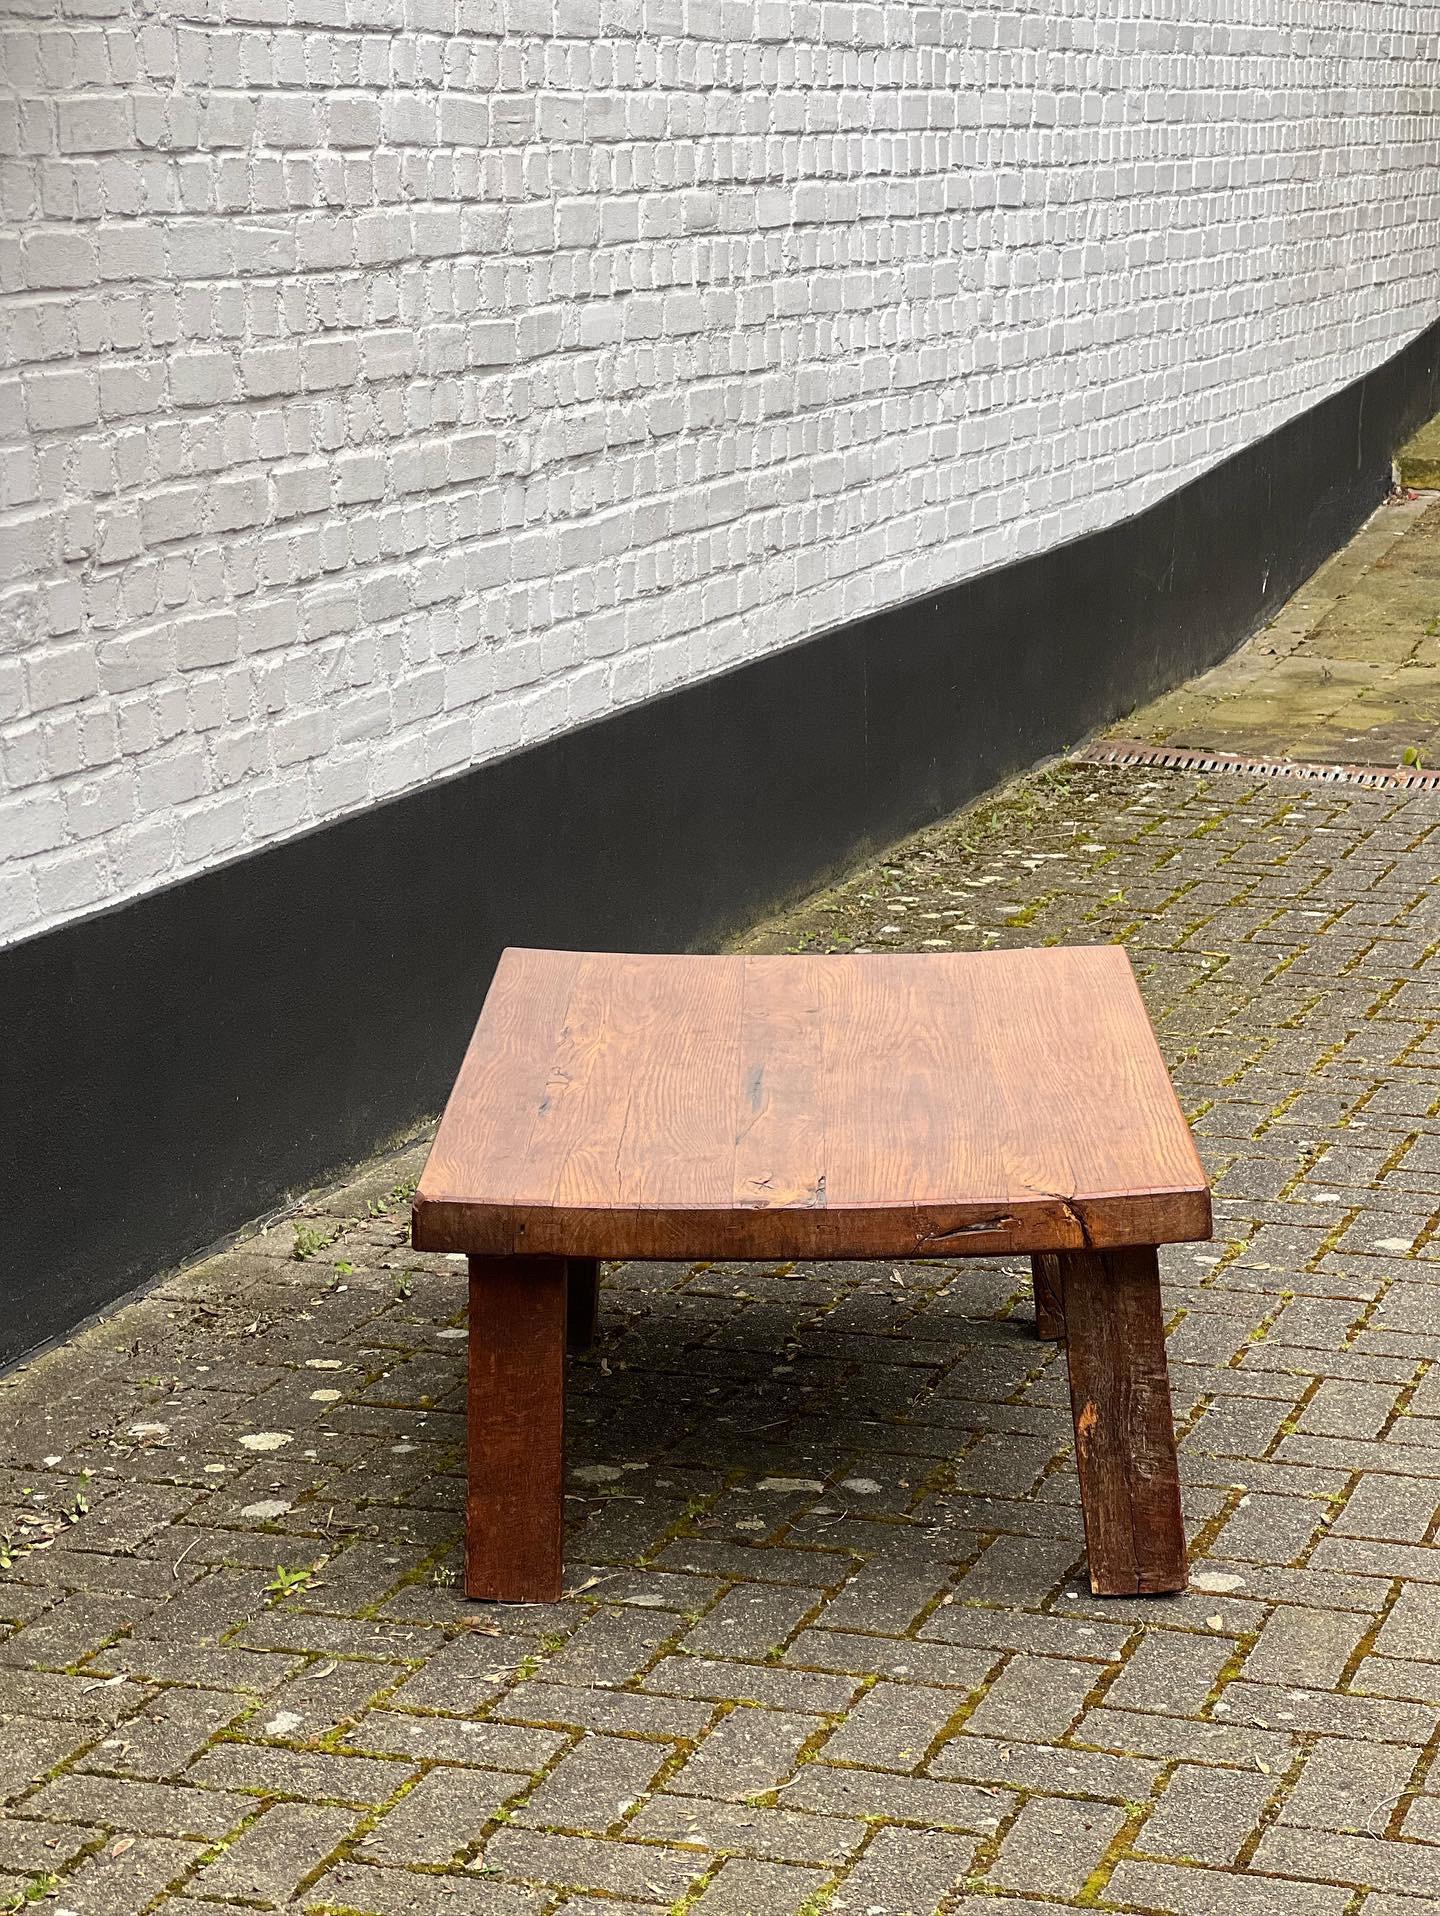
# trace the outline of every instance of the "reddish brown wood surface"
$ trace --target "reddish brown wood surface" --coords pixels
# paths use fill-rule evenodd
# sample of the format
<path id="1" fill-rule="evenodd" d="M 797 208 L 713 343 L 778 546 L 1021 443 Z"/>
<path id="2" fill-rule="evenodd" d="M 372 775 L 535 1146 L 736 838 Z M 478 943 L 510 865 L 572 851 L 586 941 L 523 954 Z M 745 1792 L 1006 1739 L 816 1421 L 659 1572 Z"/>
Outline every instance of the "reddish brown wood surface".
<path id="1" fill-rule="evenodd" d="M 1063 1270 L 1060 1255 L 1041 1252 L 1031 1258 L 1036 1332 L 1038 1337 L 1047 1340 L 1061 1340 L 1066 1336 L 1063 1298 Z"/>
<path id="2" fill-rule="evenodd" d="M 1096 946 L 978 954 L 672 957 L 509 950 L 504 954 L 416 1195 L 413 1239 L 420 1249 L 590 1257 L 870 1257 L 1060 1251 L 1207 1237 L 1210 1219 L 1208 1189 L 1123 950 Z"/>
<path id="3" fill-rule="evenodd" d="M 562 1524 L 564 1456 L 564 1381 L 567 1268 L 563 1260 L 472 1257 L 470 1264 L 469 1327 L 468 1491 L 465 1588 L 469 1597 L 547 1603 L 562 1595 Z"/>
<path id="4" fill-rule="evenodd" d="M 572 1350 L 581 1351 L 591 1348 L 598 1334 L 598 1303 L 599 1265 L 597 1260 L 571 1258 L 567 1262 L 567 1302 L 566 1333 L 567 1345 Z"/>
<path id="5" fill-rule="evenodd" d="M 1066 1339 L 1076 1450 L 1092 1590 L 1099 1595 L 1130 1595 L 1182 1591 L 1187 1581 L 1186 1551 L 1156 1254 L 1153 1250 L 1130 1248 L 1106 1252 L 1071 1254 L 1062 1259 Z"/>

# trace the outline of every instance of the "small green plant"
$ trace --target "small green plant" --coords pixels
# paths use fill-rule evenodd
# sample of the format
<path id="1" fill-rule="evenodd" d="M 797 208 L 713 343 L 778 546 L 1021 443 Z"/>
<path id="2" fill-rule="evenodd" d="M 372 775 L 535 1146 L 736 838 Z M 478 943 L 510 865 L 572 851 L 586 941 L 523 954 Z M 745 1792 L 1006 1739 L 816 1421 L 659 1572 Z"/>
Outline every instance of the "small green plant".
<path id="1" fill-rule="evenodd" d="M 266 1593 L 279 1598 L 284 1598 L 306 1588 L 317 1566 L 313 1565 L 303 1567 L 289 1568 L 282 1565 L 276 1567 L 274 1578 L 265 1587 Z"/>
<path id="2" fill-rule="evenodd" d="M 403 1272 L 396 1275 L 393 1280 L 393 1290 L 396 1298 L 401 1300 L 408 1299 L 413 1293 L 414 1286 L 412 1272 Z"/>
<path id="3" fill-rule="evenodd" d="M 60 1878 L 51 1872 L 34 1877 L 18 1891 L 14 1892 L 1 1907 L 6 1911 L 18 1911 L 43 1899 L 58 1889 Z"/>
<path id="4" fill-rule="evenodd" d="M 1423 769 L 1423 759 L 1420 750 L 1414 746 L 1407 746 L 1401 754 L 1401 764 L 1405 767 L 1418 770 Z"/>
<path id="5" fill-rule="evenodd" d="M 304 1261 L 313 1257 L 326 1248 L 331 1239 L 323 1230 L 306 1223 L 296 1225 L 292 1254 L 298 1260 Z"/>
<path id="6" fill-rule="evenodd" d="M 823 1912 L 829 1907 L 834 1893 L 833 1886 L 822 1886 L 811 1893 L 797 1909 L 796 1916 L 823 1916 Z"/>

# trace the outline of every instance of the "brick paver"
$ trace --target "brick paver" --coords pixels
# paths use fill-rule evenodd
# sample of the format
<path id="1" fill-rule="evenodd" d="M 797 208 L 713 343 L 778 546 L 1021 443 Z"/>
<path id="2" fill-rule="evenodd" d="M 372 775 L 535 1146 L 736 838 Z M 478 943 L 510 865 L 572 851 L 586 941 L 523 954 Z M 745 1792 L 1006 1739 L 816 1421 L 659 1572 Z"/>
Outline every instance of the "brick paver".
<path id="1" fill-rule="evenodd" d="M 690 1908 L 709 1916 L 973 1916 L 1086 1907 L 1197 1916 L 1419 1916 L 1440 1901 L 1440 1489 L 1440 796 L 1069 767 L 1031 779 L 754 934 L 755 948 L 992 948 L 1053 940 L 1126 940 L 1217 1189 L 1217 1239 L 1163 1255 L 1195 1586 L 1180 1599 L 1106 1602 L 1088 1596 L 1061 1360 L 1034 1336 L 1021 1264 L 623 1267 L 606 1273 L 601 1344 L 572 1365 L 569 1593 L 555 1606 L 471 1607 L 459 1596 L 464 1263 L 409 1249 L 406 1202 L 422 1146 L 147 1295 L 0 1386 L 6 1558 L 0 1592 L 0 1898 L 32 1892 L 82 1916 L 289 1907 L 410 1916 L 630 1916 Z"/>

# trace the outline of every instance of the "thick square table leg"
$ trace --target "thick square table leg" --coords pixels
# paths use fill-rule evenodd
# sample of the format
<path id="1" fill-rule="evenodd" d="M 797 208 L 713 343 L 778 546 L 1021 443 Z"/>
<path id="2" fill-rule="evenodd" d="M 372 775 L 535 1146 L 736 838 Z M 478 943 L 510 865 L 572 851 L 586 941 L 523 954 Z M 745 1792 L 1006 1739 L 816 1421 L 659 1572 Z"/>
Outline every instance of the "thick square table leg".
<path id="1" fill-rule="evenodd" d="M 571 1258 L 567 1260 L 568 1303 L 567 1308 L 567 1345 L 570 1350 L 581 1351 L 591 1348 L 598 1335 L 599 1260 Z"/>
<path id="2" fill-rule="evenodd" d="M 1075 1443 L 1092 1590 L 1099 1595 L 1130 1595 L 1181 1591 L 1187 1583 L 1187 1563 L 1156 1254 L 1152 1248 L 1127 1248 L 1098 1253 L 1068 1253 L 1063 1255 L 1063 1294 Z"/>
<path id="3" fill-rule="evenodd" d="M 1062 1262 L 1059 1256 L 1047 1253 L 1033 1255 L 1031 1259 L 1036 1334 L 1040 1339 L 1057 1341 L 1065 1338 Z"/>
<path id="4" fill-rule="evenodd" d="M 560 1258 L 471 1257 L 469 1264 L 469 1373 L 466 1592 L 471 1597 L 524 1602 L 552 1602 L 562 1595 L 562 1545 L 565 1341 L 567 1264 Z"/>

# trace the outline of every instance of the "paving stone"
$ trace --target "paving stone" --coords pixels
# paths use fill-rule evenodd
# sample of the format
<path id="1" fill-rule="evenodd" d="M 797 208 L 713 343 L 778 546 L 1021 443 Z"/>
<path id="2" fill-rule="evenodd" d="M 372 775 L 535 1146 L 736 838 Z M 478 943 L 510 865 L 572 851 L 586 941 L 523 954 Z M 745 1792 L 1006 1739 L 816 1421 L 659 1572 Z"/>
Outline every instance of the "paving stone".
<path id="1" fill-rule="evenodd" d="M 1383 1836 L 1328 1833 L 1321 1855 L 1310 1832 L 1279 1824 L 1265 1832 L 1252 1860 L 1255 1869 L 1307 1880 L 1313 1878 L 1319 1868 L 1328 1880 L 1371 1888 L 1391 1890 L 1440 1901 L 1440 1849 L 1426 1844 L 1386 1840 Z"/>
<path id="2" fill-rule="evenodd" d="M 1365 1916 L 1428 1916 L 1428 1905 L 1418 1899 L 1396 1895 L 1381 1893 L 1367 1896 L 1362 1906 Z"/>
<path id="3" fill-rule="evenodd" d="M 504 1828 L 488 1841 L 481 1860 L 483 1864 L 519 1879 L 561 1887 L 576 1887 L 621 1896 L 650 1894 L 660 1902 L 680 1899 L 704 1866 L 701 1858 L 651 1843 L 613 1841 Z"/>
<path id="4" fill-rule="evenodd" d="M 581 1896 L 566 1896 L 557 1908 L 565 1916 L 655 1916 L 664 1906 L 651 1901 L 640 1902 L 627 1899 Z"/>
<path id="5" fill-rule="evenodd" d="M 83 1731 L 73 1724 L 41 1720 L 0 1712 L 0 1799 L 7 1801 L 26 1790 L 68 1756 L 82 1752 L 94 1741 L 96 1733 L 93 1727 Z"/>
<path id="6" fill-rule="evenodd" d="M 210 1788 L 363 1806 L 381 1803 L 415 1777 L 415 1764 L 401 1760 L 388 1762 L 362 1757 L 325 1754 L 271 1745 L 223 1742 L 208 1749 L 187 1773 L 187 1781 Z"/>
<path id="7" fill-rule="evenodd" d="M 0 1854 L 7 1869 L 37 1876 L 56 1874 L 70 1864 L 88 1847 L 100 1847 L 105 1840 L 106 1830 L 95 1827 L 67 1827 L 14 1815 L 0 1816 Z"/>
<path id="8" fill-rule="evenodd" d="M 1174 1771 L 1134 1845 L 1142 1853 L 1221 1866 L 1233 1864 L 1278 1786 L 1277 1781 L 1256 1773 L 1182 1764 Z"/>
<path id="9" fill-rule="evenodd" d="M 83 1759 L 80 1768 L 156 1780 L 177 1777 L 247 1706 L 242 1702 L 219 1693 L 174 1687 L 163 1692 L 141 1712 L 128 1718 L 110 1734 L 100 1739 Z"/>
<path id="10" fill-rule="evenodd" d="M 538 1772 L 570 1741 L 565 1733 L 488 1720 L 479 1721 L 417 1716 L 384 1710 L 368 1712 L 350 1731 L 349 1742 L 356 1749 L 367 1752 L 386 1753 L 501 1769 Z"/>
<path id="11" fill-rule="evenodd" d="M 1116 1756 L 1065 1745 L 1006 1743 L 961 1733 L 944 1744 L 927 1766 L 930 1775 L 980 1783 L 996 1783 L 1021 1789 L 1046 1790 L 1124 1802 L 1146 1799 L 1158 1786 L 1161 1765 L 1155 1761 Z"/>
<path id="12" fill-rule="evenodd" d="M 1351 1689 L 1357 1694 L 1440 1703 L 1440 1666 L 1434 1663 L 1366 1655 L 1360 1662 L 1351 1678 Z"/>
<path id="13" fill-rule="evenodd" d="M 40 1735 L 38 1726 L 31 1727 L 26 1719 L 44 1719 L 82 1728 L 108 1726 L 131 1714 L 147 1700 L 148 1693 L 142 1686 L 127 1681 L 115 1684 L 96 1678 L 4 1669 L 0 1674 L 0 1723 L 7 1725 L 7 1740 Z"/>
<path id="14" fill-rule="evenodd" d="M 787 1779 L 794 1771 L 800 1750 L 821 1728 L 813 1718 L 740 1706 L 725 1717 L 666 1785 L 672 1791 L 739 1800 L 771 1790 Z"/>
<path id="15" fill-rule="evenodd" d="M 1277 1608 L 1265 1622 L 1257 1642 L 1244 1660 L 1243 1675 L 1247 1681 L 1291 1684 L 1314 1688 L 1330 1688 L 1338 1683 L 1368 1626 L 1365 1621 L 1342 1613 L 1304 1609 L 1288 1605 Z"/>
<path id="16" fill-rule="evenodd" d="M 1229 1642 L 1212 1637 L 1194 1636 L 1178 1632 L 1158 1631 L 1146 1636 L 1133 1652 L 1105 1692 L 1107 1707 L 1179 1715 L 1198 1714 L 1233 1651 Z"/>
<path id="17" fill-rule="evenodd" d="M 1117 1903 L 1175 1916 L 1279 1916 L 1346 1916 L 1352 1904 L 1352 1891 L 1309 1881 L 1276 1878 L 1260 1873 L 1241 1873 L 1136 1861 L 1122 1860 L 1111 1874 L 1104 1896 L 1106 1906 Z"/>
<path id="18" fill-rule="evenodd" d="M 1434 1517 L 1435 1499 L 1429 1484 L 1415 1479 L 1368 1473 L 1361 1477 L 1331 1525 L 1332 1534 L 1360 1536 L 1420 1544 L 1427 1536 Z"/>
<path id="19" fill-rule="evenodd" d="M 1440 1588 L 1411 1585 L 1402 1589 L 1396 1602 L 1388 1613 L 1372 1646 L 1377 1653 L 1385 1656 L 1424 1659 L 1433 1657 L 1440 1640 Z"/>
<path id="20" fill-rule="evenodd" d="M 703 1733 L 716 1714 L 714 1705 L 667 1696 L 653 1696 L 630 1691 L 586 1690 L 531 1680 L 496 1705 L 496 1716 L 502 1719 L 546 1727 L 562 1725 L 575 1730 L 605 1732 L 684 1742 Z"/>
<path id="21" fill-rule="evenodd" d="M 1417 1703 L 1359 1696 L 1351 1692 L 1276 1688 L 1236 1681 L 1226 1686 L 1225 1695 L 1231 1721 L 1257 1723 L 1263 1727 L 1282 1726 L 1336 1736 L 1352 1736 L 1368 1740 L 1403 1742 L 1430 1738 L 1440 1724 L 1440 1709 Z"/>
<path id="22" fill-rule="evenodd" d="M 362 1840 L 361 1851 L 364 1860 L 399 1865 L 444 1865 L 461 1858 L 479 1842 L 484 1829 L 506 1802 L 530 1784 L 529 1775 L 485 1770 L 435 1769 L 421 1779 L 417 1785 L 386 1812 Z"/>
<path id="23" fill-rule="evenodd" d="M 637 1837 L 684 1843 L 719 1853 L 744 1854 L 777 1861 L 836 1865 L 845 1861 L 860 1848 L 868 1826 L 856 1817 L 761 1805 L 736 1805 L 711 1799 L 660 1794 L 651 1798 L 627 1825 L 627 1832 Z"/>
<path id="24" fill-rule="evenodd" d="M 603 1833 L 619 1822 L 627 1810 L 643 1795 L 670 1754 L 662 1745 L 614 1736 L 589 1735 L 568 1751 L 530 1794 L 516 1819 L 556 1829 Z M 700 1747 L 702 1756 L 711 1747 L 708 1741 Z"/>
<path id="25" fill-rule="evenodd" d="M 252 1801 L 232 1793 L 88 1774 L 74 1773 L 61 1777 L 26 1800 L 27 1813 L 53 1819 L 87 1823 L 124 1832 L 215 1840 L 227 1834 L 255 1809 Z"/>
<path id="26" fill-rule="evenodd" d="M 998 1666 L 997 1652 L 974 1650 L 922 1639 L 873 1637 L 815 1629 L 802 1630 L 789 1647 L 783 1668 L 792 1663 L 806 1665 L 807 1674 L 815 1669 L 853 1672 L 849 1687 L 836 1682 L 828 1689 L 807 1683 L 795 1693 L 798 1707 L 817 1708 L 827 1711 L 843 1709 L 855 1694 L 860 1676 L 882 1674 L 930 1685 L 946 1686 L 966 1694 L 981 1685 Z M 654 1673 L 647 1680 L 653 1687 Z"/>
<path id="27" fill-rule="evenodd" d="M 935 1916 L 972 1864 L 977 1845 L 969 1838 L 915 1829 L 879 1829 L 853 1868 L 846 1874 L 827 1907 L 854 1916 Z"/>
<path id="28" fill-rule="evenodd" d="M 690 1656 L 712 1655 L 724 1658 L 761 1658 L 784 1644 L 815 1607 L 816 1598 L 802 1591 L 757 1586 L 730 1592 L 680 1640 L 683 1648 Z"/>
<path id="29" fill-rule="evenodd" d="M 1074 1896 L 1082 1890 L 1126 1820 L 1125 1812 L 1110 1805 L 1035 1797 L 1025 1803 L 1002 1841 L 997 1861 L 989 1868 L 989 1879 L 1002 1887 L 1045 1895 Z"/>
<path id="30" fill-rule="evenodd" d="M 73 1907 L 81 1916 L 139 1916 L 160 1893 L 176 1884 L 204 1852 L 204 1845 L 159 1837 L 139 1836 L 125 1849 L 122 1837 L 108 1843 L 65 1878 L 66 1907 Z"/>
<path id="31" fill-rule="evenodd" d="M 269 1905 L 279 1905 L 293 1898 L 305 1878 L 333 1853 L 342 1840 L 353 1832 L 355 1821 L 352 1811 L 282 1801 L 269 1808 L 225 1851 L 201 1870 L 193 1883 L 196 1894 L 221 1897 L 232 1896 Z"/>
<path id="32" fill-rule="evenodd" d="M 1420 1747 L 1370 1742 L 1326 1741 L 1319 1742 L 1307 1756 L 1299 1778 L 1280 1807 L 1279 1822 L 1317 1829 L 1383 1834 L 1412 1779 L 1423 1752 Z"/>
<path id="33" fill-rule="evenodd" d="M 1014 1799 L 1001 1790 L 984 1790 L 956 1782 L 891 1775 L 883 1772 L 832 1767 L 820 1761 L 804 1766 L 795 1780 L 784 1788 L 779 1799 L 784 1808 L 798 1807 L 836 1814 L 879 1816 L 931 1828 L 977 1832 L 989 1829 L 1012 1808 Z"/>
<path id="34" fill-rule="evenodd" d="M 915 1686 L 882 1682 L 865 1695 L 849 1714 L 845 1722 L 827 1739 L 822 1754 L 826 1762 L 870 1765 L 888 1769 L 915 1771 L 925 1758 L 929 1747 L 954 1719 L 961 1700 L 951 1692 L 928 1690 Z"/>
<path id="35" fill-rule="evenodd" d="M 1220 1719 L 1212 1721 L 1168 1718 L 1157 1714 L 1111 1710 L 1101 1707 L 1089 1711 L 1075 1728 L 1072 1740 L 1082 1745 L 1161 1758 L 1183 1758 L 1192 1762 L 1253 1766 L 1257 1758 L 1278 1772 L 1286 1767 L 1297 1743 L 1298 1724 L 1253 1727 Z"/>
<path id="36" fill-rule="evenodd" d="M 1100 1673 L 1093 1665 L 1064 1663 L 1054 1658 L 1019 1655 L 1013 1658 L 997 1676 L 967 1720 L 967 1728 L 976 1735 L 1047 1742 L 1065 1731 L 1082 1712 L 1087 1698 L 1099 1683 Z"/>
<path id="37" fill-rule="evenodd" d="M 817 1893 L 825 1887 L 828 1877 L 825 1870 L 733 1857 L 722 1864 L 716 1877 L 692 1907 L 699 1916 L 754 1916 L 761 1910 L 768 1916 L 797 1916 L 797 1912 L 814 1910 Z"/>
<path id="38" fill-rule="evenodd" d="M 341 1908 L 367 1916 L 539 1916 L 551 1900 L 545 1892 L 469 1877 L 375 1868 L 348 1862 L 327 1871 L 300 1899 L 300 1906 L 309 1909 Z M 185 1904 L 186 1916 L 192 1916 L 198 1905 Z M 626 1906 L 610 1904 L 608 1908 L 624 1911 Z"/>
<path id="39" fill-rule="evenodd" d="M 793 1670 L 781 1664 L 761 1665 L 679 1655 L 662 1659 L 644 1678 L 645 1689 L 714 1701 L 743 1701 L 798 1713 L 826 1715 L 844 1711 L 861 1687 L 859 1677 L 818 1674 L 811 1670 Z"/>

